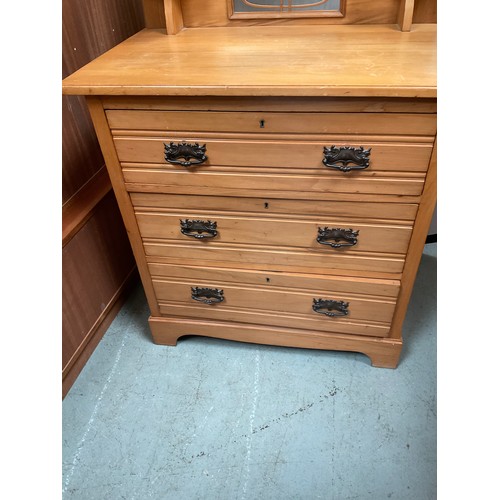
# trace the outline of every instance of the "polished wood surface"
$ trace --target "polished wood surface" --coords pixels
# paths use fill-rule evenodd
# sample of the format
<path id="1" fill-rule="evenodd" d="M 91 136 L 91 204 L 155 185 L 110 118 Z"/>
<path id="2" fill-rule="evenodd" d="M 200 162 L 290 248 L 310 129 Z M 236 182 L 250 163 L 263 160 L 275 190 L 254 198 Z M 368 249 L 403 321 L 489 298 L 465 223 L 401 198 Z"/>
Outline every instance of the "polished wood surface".
<path id="1" fill-rule="evenodd" d="M 62 83 L 65 94 L 119 95 L 181 95 L 350 96 L 436 97 L 436 25 L 419 25 L 404 35 L 394 26 L 378 25 L 358 25 L 354 26 L 305 26 L 198 29 L 183 30 L 175 36 L 166 36 L 161 31 L 145 29 L 70 76 Z M 287 51 L 277 51 L 274 43 L 276 39 Z M 224 52 L 220 47 L 231 47 Z"/>

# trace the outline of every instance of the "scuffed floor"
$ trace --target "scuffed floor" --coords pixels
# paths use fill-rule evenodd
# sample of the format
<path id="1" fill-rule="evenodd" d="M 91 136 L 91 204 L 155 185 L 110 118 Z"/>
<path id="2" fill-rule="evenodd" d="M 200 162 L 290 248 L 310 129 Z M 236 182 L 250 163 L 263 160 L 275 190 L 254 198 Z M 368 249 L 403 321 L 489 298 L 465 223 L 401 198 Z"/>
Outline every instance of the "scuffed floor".
<path id="1" fill-rule="evenodd" d="M 156 346 L 150 339 L 147 323 L 149 311 L 140 286 L 122 309 L 63 402 L 63 499 L 99 500 L 194 499 L 224 500 L 361 499 L 425 500 L 436 498 L 436 266 L 437 244 L 427 244 L 425 249 L 404 327 L 405 341 L 400 365 L 396 370 L 372 368 L 368 358 L 361 354 L 270 347 L 197 337 L 181 339 L 176 347 Z"/>

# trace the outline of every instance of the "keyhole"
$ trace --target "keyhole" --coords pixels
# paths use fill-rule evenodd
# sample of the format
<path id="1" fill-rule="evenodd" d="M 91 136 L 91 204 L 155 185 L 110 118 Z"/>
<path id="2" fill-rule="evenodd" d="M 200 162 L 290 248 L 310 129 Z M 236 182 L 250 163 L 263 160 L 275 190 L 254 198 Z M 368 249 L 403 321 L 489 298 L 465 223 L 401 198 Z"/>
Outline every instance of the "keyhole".
<path id="1" fill-rule="evenodd" d="M 270 283 L 268 282 L 270 282 L 270 278 L 266 277 L 266 282 Z"/>
<path id="2" fill-rule="evenodd" d="M 260 120 L 260 128 L 264 128 L 265 120 Z"/>
<path id="3" fill-rule="evenodd" d="M 267 210 L 269 207 L 269 206 L 268 202 L 266 202 L 265 201 L 264 206 Z"/>

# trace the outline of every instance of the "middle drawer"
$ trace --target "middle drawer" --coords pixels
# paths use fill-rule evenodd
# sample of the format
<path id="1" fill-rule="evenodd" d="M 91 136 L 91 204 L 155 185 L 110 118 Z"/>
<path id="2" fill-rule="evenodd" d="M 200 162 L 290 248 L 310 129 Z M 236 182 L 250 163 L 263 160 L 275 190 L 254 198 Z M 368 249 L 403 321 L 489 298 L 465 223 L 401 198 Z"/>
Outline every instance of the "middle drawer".
<path id="1" fill-rule="evenodd" d="M 405 255 L 413 228 L 409 225 L 400 225 L 384 223 L 370 223 L 341 218 L 281 218 L 250 216 L 239 213 L 216 214 L 200 211 L 159 212 L 137 209 L 136 216 L 140 231 L 143 238 L 172 240 L 205 248 L 213 242 L 220 246 L 227 244 L 239 244 L 248 246 L 262 245 L 287 248 L 296 247 L 334 255 L 340 252 L 373 252 Z"/>

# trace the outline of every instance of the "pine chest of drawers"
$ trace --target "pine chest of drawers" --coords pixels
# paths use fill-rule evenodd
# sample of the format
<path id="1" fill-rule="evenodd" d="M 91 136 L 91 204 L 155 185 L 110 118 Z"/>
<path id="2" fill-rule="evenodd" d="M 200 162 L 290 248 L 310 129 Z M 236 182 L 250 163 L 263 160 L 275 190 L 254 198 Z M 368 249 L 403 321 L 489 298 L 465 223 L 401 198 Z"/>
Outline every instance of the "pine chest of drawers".
<path id="1" fill-rule="evenodd" d="M 152 81 L 134 92 L 133 78 L 98 88 L 88 83 L 86 93 L 68 79 L 65 92 L 90 94 L 87 100 L 142 279 L 151 312 L 149 322 L 155 343 L 174 346 L 180 336 L 197 335 L 282 346 L 363 352 L 371 358 L 373 366 L 396 367 L 402 344 L 402 325 L 435 201 L 435 160 L 436 104 L 431 92 L 391 90 L 376 91 L 368 86 L 351 97 L 317 84 L 306 92 L 303 87 L 290 91 L 284 87 L 243 89 L 235 85 L 195 89 L 171 76 L 176 88 L 155 93 Z M 98 65 L 86 76 L 100 74 Z M 167 44 L 165 51 L 175 50 Z"/>

